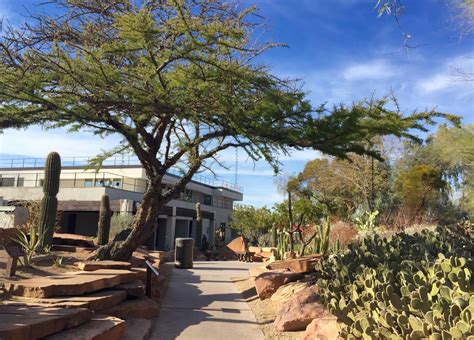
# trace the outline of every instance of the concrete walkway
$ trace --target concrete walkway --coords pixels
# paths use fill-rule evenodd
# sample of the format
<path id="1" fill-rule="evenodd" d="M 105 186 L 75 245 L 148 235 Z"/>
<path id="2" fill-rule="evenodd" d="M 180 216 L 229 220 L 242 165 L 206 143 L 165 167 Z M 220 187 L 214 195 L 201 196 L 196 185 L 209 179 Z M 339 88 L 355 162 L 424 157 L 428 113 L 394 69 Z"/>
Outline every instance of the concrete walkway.
<path id="1" fill-rule="evenodd" d="M 230 340 L 234 339 L 257 340 L 263 340 L 264 336 L 259 327 L 250 308 L 229 278 L 248 276 L 248 269 L 253 266 L 262 265 L 257 263 L 245 263 L 234 261 L 208 261 L 194 263 L 194 268 L 190 270 L 178 269 L 174 268 L 166 295 L 157 321 L 150 339 L 168 340 L 177 339 L 217 339 Z"/>

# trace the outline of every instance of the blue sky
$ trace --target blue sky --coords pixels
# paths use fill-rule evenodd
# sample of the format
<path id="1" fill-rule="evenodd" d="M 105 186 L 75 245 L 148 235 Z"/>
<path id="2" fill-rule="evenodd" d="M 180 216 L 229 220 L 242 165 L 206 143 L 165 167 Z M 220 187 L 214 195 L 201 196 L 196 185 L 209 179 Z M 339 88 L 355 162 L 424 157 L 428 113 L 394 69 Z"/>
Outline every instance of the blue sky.
<path id="1" fill-rule="evenodd" d="M 259 62 L 269 65 L 277 76 L 302 79 L 306 91 L 313 104 L 349 103 L 373 96 L 382 96 L 393 91 L 398 98 L 403 110 L 407 112 L 428 108 L 460 115 L 464 117 L 464 123 L 474 124 L 474 81 L 462 81 L 455 69 L 474 73 L 474 34 L 460 38 L 450 0 L 432 0 L 406 1 L 406 12 L 399 20 L 404 30 L 413 36 L 410 43 L 418 47 L 405 50 L 402 34 L 392 17 L 378 17 L 373 0 L 242 0 L 243 5 L 256 4 L 260 14 L 264 16 L 267 30 L 259 39 L 285 43 L 290 47 L 273 49 L 260 58 Z M 66 156 L 82 156 L 98 154 L 101 149 L 108 149 L 115 141 L 110 139 L 102 140 L 90 135 L 78 133 L 72 134 L 61 131 L 44 131 L 37 126 L 24 131 L 6 131 L 0 138 L 0 153 L 44 157 L 50 150 L 55 150 Z M 254 164 L 247 159 L 243 153 L 239 153 L 237 161 L 238 182 L 244 189 L 244 203 L 260 206 L 270 206 L 283 198 L 276 188 L 272 168 L 261 162 Z M 13 23 L 21 21 L 26 8 L 33 8 L 31 4 L 38 2 L 0 0 L 0 16 Z M 282 171 L 287 174 L 294 174 L 302 170 L 306 162 L 319 156 L 315 151 L 298 151 L 287 157 L 282 157 Z M 236 160 L 234 152 L 227 152 L 221 157 L 231 169 L 218 171 L 220 178 L 233 182 Z"/>

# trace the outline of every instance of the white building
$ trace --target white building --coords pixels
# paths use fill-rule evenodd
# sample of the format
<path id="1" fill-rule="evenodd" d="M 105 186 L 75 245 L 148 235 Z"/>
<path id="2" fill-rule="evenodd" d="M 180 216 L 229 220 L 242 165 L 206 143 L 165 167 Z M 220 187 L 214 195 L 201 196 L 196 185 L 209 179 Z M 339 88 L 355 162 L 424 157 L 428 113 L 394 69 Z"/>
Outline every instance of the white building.
<path id="1" fill-rule="evenodd" d="M 88 163 L 88 158 L 63 158 L 59 192 L 57 196 L 59 203 L 58 209 L 61 213 L 61 231 L 91 236 L 96 235 L 100 201 L 103 194 L 108 194 L 111 202 L 111 208 L 114 213 L 123 213 L 134 214 L 139 206 L 146 188 L 147 182 L 144 170 L 136 159 L 131 157 L 122 157 L 107 160 L 99 171 L 84 168 Z M 230 227 L 232 219 L 232 210 L 234 201 L 241 201 L 243 197 L 242 188 L 232 184 L 199 176 L 195 176 L 177 200 L 173 200 L 163 208 L 157 220 L 158 228 L 154 235 L 148 240 L 146 245 L 153 249 L 166 250 L 174 248 L 174 239 L 178 237 L 196 237 L 196 221 L 195 204 L 200 201 L 203 220 L 202 234 L 212 243 L 217 228 L 224 227 L 226 242 L 232 238 Z M 44 176 L 44 159 L 0 159 L 0 197 L 10 205 L 23 200 L 41 200 L 43 196 L 42 187 Z M 180 176 L 169 172 L 164 179 L 164 184 L 174 184 Z"/>

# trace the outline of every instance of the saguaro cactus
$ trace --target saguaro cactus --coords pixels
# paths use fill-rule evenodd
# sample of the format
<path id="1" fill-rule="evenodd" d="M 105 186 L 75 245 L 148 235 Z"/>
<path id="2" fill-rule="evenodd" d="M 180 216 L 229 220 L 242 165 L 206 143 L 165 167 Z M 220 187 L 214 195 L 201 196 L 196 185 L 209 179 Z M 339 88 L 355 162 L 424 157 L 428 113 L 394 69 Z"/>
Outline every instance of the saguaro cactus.
<path id="1" fill-rule="evenodd" d="M 43 247 L 51 246 L 52 242 L 56 218 L 58 202 L 56 196 L 59 190 L 61 167 L 61 160 L 60 155 L 56 152 L 51 152 L 47 157 L 45 165 L 45 175 L 43 185 L 44 196 L 41 203 L 39 222 L 39 228 L 40 234 L 43 237 L 42 242 Z"/>
<path id="2" fill-rule="evenodd" d="M 271 246 L 273 247 L 277 247 L 278 242 L 277 237 L 277 231 L 276 224 L 274 223 L 272 224 L 271 235 Z"/>
<path id="3" fill-rule="evenodd" d="M 99 215 L 98 230 L 98 245 L 104 245 L 108 243 L 109 239 L 110 228 L 112 212 L 110 208 L 110 201 L 108 195 L 104 194 L 102 197 Z"/>
<path id="4" fill-rule="evenodd" d="M 201 246 L 202 236 L 202 225 L 203 227 L 202 218 L 201 207 L 199 202 L 197 203 L 196 204 L 196 246 L 199 248 Z"/>

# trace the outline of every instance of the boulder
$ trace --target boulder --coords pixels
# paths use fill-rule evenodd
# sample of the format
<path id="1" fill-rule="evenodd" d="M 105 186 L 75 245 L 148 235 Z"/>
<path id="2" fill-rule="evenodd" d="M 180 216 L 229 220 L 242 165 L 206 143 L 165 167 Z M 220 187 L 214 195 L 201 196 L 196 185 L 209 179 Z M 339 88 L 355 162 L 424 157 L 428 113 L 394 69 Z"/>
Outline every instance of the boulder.
<path id="1" fill-rule="evenodd" d="M 267 268 L 272 270 L 279 269 L 288 269 L 293 272 L 300 273 L 307 273 L 315 271 L 315 266 L 318 261 L 320 257 L 318 254 L 314 256 L 309 256 L 293 259 L 289 259 L 281 261 L 276 261 L 269 264 Z"/>
<path id="2" fill-rule="evenodd" d="M 284 304 L 291 300 L 295 295 L 297 293 L 311 286 L 312 284 L 308 282 L 290 282 L 278 288 L 276 292 L 271 296 L 271 301 L 275 311 L 278 312 L 282 308 Z"/>
<path id="3" fill-rule="evenodd" d="M 302 331 L 315 319 L 323 317 L 327 317 L 331 315 L 320 302 L 320 297 L 318 293 L 319 289 L 316 285 L 310 287 L 305 289 L 294 295 L 292 299 L 284 305 L 277 314 L 274 324 L 279 331 Z"/>
<path id="4" fill-rule="evenodd" d="M 159 309 L 156 303 L 151 299 L 145 296 L 139 298 L 127 300 L 124 301 L 120 304 L 107 310 L 103 310 L 101 313 L 108 315 L 114 316 L 122 319 L 137 318 L 151 319 L 157 317 L 159 313 Z"/>
<path id="5" fill-rule="evenodd" d="M 117 261 L 107 260 L 103 260 L 101 261 L 91 261 L 79 262 L 78 264 L 78 268 L 84 271 L 94 271 L 100 269 L 122 269 L 127 270 L 131 269 L 131 264 L 128 262 Z"/>
<path id="6" fill-rule="evenodd" d="M 97 315 L 88 322 L 76 327 L 44 338 L 44 340 L 61 340 L 65 339 L 76 340 L 120 340 L 125 331 L 125 322 L 121 319 L 109 316 L 105 316 Z"/>
<path id="7" fill-rule="evenodd" d="M 253 252 L 256 254 L 254 255 L 258 255 L 262 252 L 262 248 L 254 246 L 249 246 L 248 249 L 249 252 Z"/>
<path id="8" fill-rule="evenodd" d="M 340 339 L 337 324 L 337 318 L 331 315 L 315 319 L 308 325 L 304 334 L 301 340 L 316 340 L 314 339 L 325 340 Z"/>
<path id="9" fill-rule="evenodd" d="M 268 271 L 270 272 L 265 272 L 257 276 L 255 280 L 255 285 L 257 293 L 262 301 L 263 300 L 269 298 L 276 292 L 279 287 L 290 282 L 296 281 L 302 278 L 303 276 L 302 274 L 289 272 L 275 271 Z"/>
<path id="10" fill-rule="evenodd" d="M 244 252 L 248 250 L 247 242 L 244 237 L 241 236 L 236 238 L 227 244 L 226 247 L 232 251 L 232 252 L 236 253 L 240 252 Z"/>

